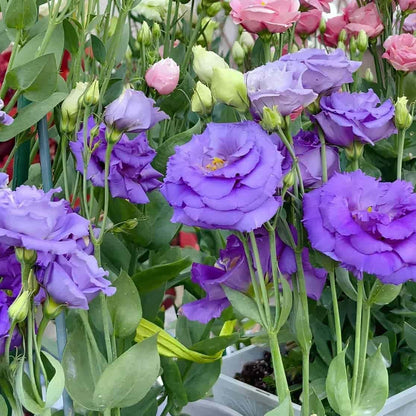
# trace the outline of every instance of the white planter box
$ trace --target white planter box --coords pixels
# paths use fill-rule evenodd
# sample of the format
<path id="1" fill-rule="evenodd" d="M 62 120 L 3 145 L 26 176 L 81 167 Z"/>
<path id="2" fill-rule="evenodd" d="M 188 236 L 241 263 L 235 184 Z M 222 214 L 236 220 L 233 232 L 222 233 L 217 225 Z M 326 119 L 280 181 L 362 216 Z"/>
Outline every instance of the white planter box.
<path id="1" fill-rule="evenodd" d="M 264 416 L 264 414 L 278 406 L 278 400 L 277 396 L 266 392 L 234 379 L 234 375 L 242 370 L 245 363 L 263 358 L 264 350 L 260 347 L 253 345 L 231 354 L 223 357 L 222 372 L 217 382 L 213 388 L 214 398 L 217 403 L 221 403 L 239 412 L 244 416 Z M 416 416 L 416 385 L 388 399 L 383 409 L 377 416 Z M 295 416 L 301 416 L 301 407 L 294 404 Z"/>
<path id="2" fill-rule="evenodd" d="M 204 399 L 198 401 L 189 403 L 186 407 L 182 409 L 182 413 L 192 416 L 244 416 L 236 411 L 222 404 L 209 400 Z M 167 401 L 166 401 L 158 408 L 157 416 L 160 416 L 163 410 L 166 405 Z"/>

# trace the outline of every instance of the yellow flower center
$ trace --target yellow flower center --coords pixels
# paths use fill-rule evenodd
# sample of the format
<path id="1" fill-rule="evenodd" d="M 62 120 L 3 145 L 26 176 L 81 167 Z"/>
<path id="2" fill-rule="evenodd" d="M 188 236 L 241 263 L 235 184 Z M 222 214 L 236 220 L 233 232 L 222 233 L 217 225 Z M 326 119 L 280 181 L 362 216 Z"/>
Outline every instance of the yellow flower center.
<path id="1" fill-rule="evenodd" d="M 216 157 L 214 157 L 210 163 L 206 165 L 206 169 L 210 170 L 211 171 L 216 171 L 216 170 L 221 168 L 224 166 L 225 162 L 223 159 Z"/>
<path id="2" fill-rule="evenodd" d="M 371 213 L 373 209 L 372 206 L 370 206 L 367 208 L 367 212 Z"/>
<path id="3" fill-rule="evenodd" d="M 267 5 L 266 4 L 266 1 L 262 1 L 261 4 L 263 6 Z"/>

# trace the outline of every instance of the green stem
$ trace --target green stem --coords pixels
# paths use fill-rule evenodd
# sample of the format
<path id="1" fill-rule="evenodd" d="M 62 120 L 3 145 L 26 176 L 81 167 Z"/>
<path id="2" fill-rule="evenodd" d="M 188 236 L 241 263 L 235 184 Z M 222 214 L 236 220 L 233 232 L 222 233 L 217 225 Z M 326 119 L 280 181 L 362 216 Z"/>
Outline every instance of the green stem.
<path id="1" fill-rule="evenodd" d="M 277 394 L 279 399 L 279 403 L 282 403 L 288 396 L 290 399 L 290 391 L 288 385 L 285 371 L 280 350 L 277 335 L 275 332 L 269 332 L 268 335 L 270 345 L 270 349 L 271 353 L 274 372 L 275 377 Z M 290 412 L 288 416 L 293 416 L 293 407 L 294 406 L 290 405 Z"/>
<path id="2" fill-rule="evenodd" d="M 198 15 L 198 19 L 195 27 L 192 33 L 192 35 L 186 52 L 185 57 L 182 63 L 181 68 L 182 71 L 186 71 L 188 65 L 191 58 L 192 51 L 192 47 L 196 41 L 197 40 L 202 23 L 202 18 L 204 17 L 204 13 L 202 13 Z"/>
<path id="3" fill-rule="evenodd" d="M 355 339 L 354 362 L 353 370 L 352 387 L 351 394 L 353 406 L 357 401 L 357 389 L 358 377 L 360 361 L 360 350 L 361 340 L 360 342 L 361 334 L 362 315 L 363 303 L 363 279 L 357 281 L 357 291 L 356 318 Z"/>
<path id="4" fill-rule="evenodd" d="M 110 331 L 108 319 L 108 309 L 105 295 L 102 293 L 100 293 L 100 300 L 101 314 L 103 323 L 104 335 L 106 349 L 107 359 L 108 363 L 111 363 L 113 360 L 112 346 L 111 344 Z"/>
<path id="5" fill-rule="evenodd" d="M 20 50 L 20 43 L 22 34 L 22 30 L 18 30 L 16 36 L 13 47 L 12 51 L 4 78 L 3 83 L 0 90 L 0 98 L 3 100 L 8 90 L 7 75 L 9 72 L 13 67 L 14 61 L 18 51 Z"/>
<path id="6" fill-rule="evenodd" d="M 369 331 L 371 314 L 371 307 L 364 301 L 363 307 L 363 311 L 362 322 L 363 320 L 361 336 L 360 355 L 360 361 L 358 373 L 357 390 L 357 397 L 359 398 L 361 394 L 362 387 L 365 369 L 366 360 L 367 352 L 367 347 L 369 335 Z"/>
<path id="7" fill-rule="evenodd" d="M 326 148 L 326 144 L 324 134 L 320 127 L 319 129 L 318 127 L 320 141 L 321 145 L 321 156 L 322 176 L 322 182 L 325 183 L 328 181 L 327 164 Z"/>
<path id="8" fill-rule="evenodd" d="M 12 322 L 9 331 L 8 336 L 6 340 L 5 347 L 5 360 L 7 364 L 8 366 L 10 362 L 10 347 L 13 333 L 16 326 L 16 322 Z"/>
<path id="9" fill-rule="evenodd" d="M 14 156 L 18 147 L 17 143 L 15 143 L 5 163 L 1 169 L 0 168 L 0 172 L 6 172 L 8 167 Z"/>
<path id="10" fill-rule="evenodd" d="M 333 307 L 334 321 L 336 337 L 336 346 L 337 356 L 342 350 L 343 345 L 342 342 L 342 337 L 340 317 L 339 310 L 338 298 L 337 294 L 335 278 L 333 270 L 329 274 L 331 291 Z"/>
<path id="11" fill-rule="evenodd" d="M 48 379 L 47 373 L 44 366 L 43 361 L 42 362 L 40 351 L 41 353 L 41 348 L 38 342 L 34 342 L 34 347 L 36 356 L 35 367 L 35 378 L 38 388 L 40 392 L 42 391 L 42 387 L 40 381 L 40 374 L 41 370 L 44 376 L 45 386 L 47 390 L 49 384 Z M 32 328 L 33 334 L 33 338 L 36 339 L 35 327 Z"/>
<path id="12" fill-rule="evenodd" d="M 396 170 L 397 178 L 399 181 L 402 177 L 402 170 L 403 158 L 405 139 L 405 131 L 407 130 L 401 129 L 400 128 L 398 135 L 399 139 L 398 146 L 397 167 L 397 172 Z"/>
<path id="13" fill-rule="evenodd" d="M 263 41 L 264 51 L 265 63 L 267 63 L 271 61 L 271 43 L 269 38 L 268 40 L 264 38 L 262 39 Z"/>
<path id="14" fill-rule="evenodd" d="M 43 335 L 46 329 L 49 322 L 50 322 L 49 319 L 44 316 L 43 316 L 39 325 L 36 338 L 37 345 L 40 350 L 41 346 Z"/>
<path id="15" fill-rule="evenodd" d="M 16 103 L 22 92 L 21 88 L 20 90 L 19 88 L 18 91 L 17 89 L 7 105 L 4 110 L 4 112 L 8 113 L 14 106 Z"/>
<path id="16" fill-rule="evenodd" d="M 166 22 L 165 30 L 164 43 L 164 50 L 163 57 L 166 58 L 169 56 L 170 33 L 172 8 L 173 0 L 169 0 L 168 3 L 167 15 Z"/>
<path id="17" fill-rule="evenodd" d="M 68 137 L 66 133 L 65 132 L 62 136 L 60 146 L 61 144 L 61 154 L 62 170 L 63 174 L 64 184 L 65 199 L 69 202 L 70 196 L 68 179 L 67 164 L 67 153 Z"/>
<path id="18" fill-rule="evenodd" d="M 373 58 L 376 71 L 377 80 L 378 84 L 382 87 L 383 92 L 385 93 L 385 90 L 383 78 L 381 70 L 380 62 L 376 46 L 374 43 L 370 42 L 369 44 L 369 48 Z"/>

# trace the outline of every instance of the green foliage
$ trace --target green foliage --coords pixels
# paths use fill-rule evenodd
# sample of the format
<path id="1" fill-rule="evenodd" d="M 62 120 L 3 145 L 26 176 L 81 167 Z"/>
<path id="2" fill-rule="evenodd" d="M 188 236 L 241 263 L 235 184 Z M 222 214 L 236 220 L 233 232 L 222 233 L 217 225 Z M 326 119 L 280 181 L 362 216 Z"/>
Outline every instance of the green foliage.
<path id="1" fill-rule="evenodd" d="M 234 290 L 226 286 L 222 286 L 227 297 L 234 309 L 242 315 L 251 319 L 258 323 L 262 323 L 262 321 L 256 302 L 250 297 L 244 294 L 239 291 Z"/>
<path id="2" fill-rule="evenodd" d="M 4 18 L 5 23 L 8 28 L 12 28 L 20 30 L 29 28 L 36 22 L 37 18 L 37 6 L 35 0 L 11 0 L 7 3 L 7 7 L 3 7 L 6 5 L 6 1 L 1 1 L 2 7 Z"/>

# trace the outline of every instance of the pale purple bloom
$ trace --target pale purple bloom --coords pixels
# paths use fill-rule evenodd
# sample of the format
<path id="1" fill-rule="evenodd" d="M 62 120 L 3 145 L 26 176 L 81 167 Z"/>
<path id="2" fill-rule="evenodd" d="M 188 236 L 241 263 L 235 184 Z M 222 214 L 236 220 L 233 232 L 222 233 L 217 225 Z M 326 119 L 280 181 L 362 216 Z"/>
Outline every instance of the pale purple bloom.
<path id="1" fill-rule="evenodd" d="M 311 89 L 304 86 L 303 81 L 303 77 L 308 68 L 303 64 L 299 62 L 291 62 L 275 61 L 259 67 L 245 74 L 245 79 L 252 112 L 255 118 L 261 119 L 264 107 L 272 108 L 276 106 L 279 112 L 284 116 L 289 115 L 300 108 L 305 107 L 310 104 L 317 98 L 317 94 Z"/>
<path id="2" fill-rule="evenodd" d="M 337 146 L 348 147 L 352 145 L 354 141 L 372 144 L 382 139 L 389 137 L 397 132 L 393 121 L 395 109 L 390 98 L 380 105 L 380 99 L 371 89 L 367 92 L 352 93 L 344 92 L 333 93 L 331 96 L 325 96 L 320 100 L 321 112 L 311 118 L 316 120 L 324 132 L 326 141 Z"/>
<path id="3" fill-rule="evenodd" d="M 348 173 L 336 174 L 322 187 L 304 195 L 304 224 L 307 230 L 312 247 L 335 260 L 361 278 L 364 272 L 374 275 L 384 283 L 399 284 L 409 280 L 416 280 L 416 196 L 413 192 L 413 184 L 403 181 L 396 181 L 392 183 L 383 183 L 358 171 Z"/>
<path id="4" fill-rule="evenodd" d="M 1 110 L 4 106 L 4 104 L 3 100 L 0 99 L 0 120 L 0 124 L 5 125 L 7 126 L 12 124 L 14 121 L 14 119 L 9 115 L 6 112 L 2 111 Z"/>
<path id="5" fill-rule="evenodd" d="M 124 133 L 111 151 L 109 174 L 108 178 L 110 191 L 112 196 L 127 199 L 132 203 L 143 204 L 150 202 L 146 193 L 158 188 L 162 183 L 158 180 L 162 175 L 150 165 L 156 154 L 155 150 L 149 146 L 145 133 L 142 133 L 130 140 Z M 94 138 L 92 143 L 95 148 L 91 156 L 87 170 L 87 178 L 90 179 L 94 186 L 104 187 L 105 175 L 104 167 L 107 146 L 106 135 L 106 126 L 100 123 L 98 136 Z M 79 140 L 70 143 L 70 147 L 76 158 L 76 167 L 79 172 L 83 173 L 83 154 L 84 148 L 83 129 L 81 129 L 77 136 Z M 92 116 L 88 121 L 87 135 L 89 143 L 90 137 L 90 131 L 96 125 Z"/>
<path id="6" fill-rule="evenodd" d="M 337 90 L 344 84 L 353 82 L 352 74 L 360 67 L 361 62 L 353 61 L 349 60 L 343 50 L 339 49 L 329 53 L 322 49 L 306 48 L 294 53 L 288 54 L 283 56 L 279 61 L 286 62 L 299 62 L 305 65 L 307 69 L 303 74 L 302 78 L 303 86 L 308 89 L 312 89 L 315 93 L 322 94 L 328 94 Z"/>
<path id="7" fill-rule="evenodd" d="M 412 13 L 407 17 L 406 18 L 403 25 L 403 31 L 409 33 L 414 33 L 416 30 L 416 13 Z"/>
<path id="8" fill-rule="evenodd" d="M 151 128 L 157 123 L 170 117 L 158 108 L 154 106 L 155 102 L 153 99 L 147 97 L 143 92 L 130 89 L 126 89 L 121 96 L 107 106 L 104 112 L 104 121 L 107 126 L 112 128 L 117 131 L 122 132 L 140 133 L 146 131 Z"/>
<path id="9" fill-rule="evenodd" d="M 190 142 L 176 148 L 176 153 L 168 160 L 167 173 L 161 192 L 174 209 L 173 222 L 179 222 L 191 226 L 226 229 L 244 231 L 250 231 L 259 227 L 273 216 L 281 204 L 281 199 L 275 196 L 276 189 L 282 183 L 282 156 L 266 132 L 256 122 L 248 121 L 239 123 L 226 123 L 222 124 L 210 123 L 202 134 L 193 136 Z"/>

